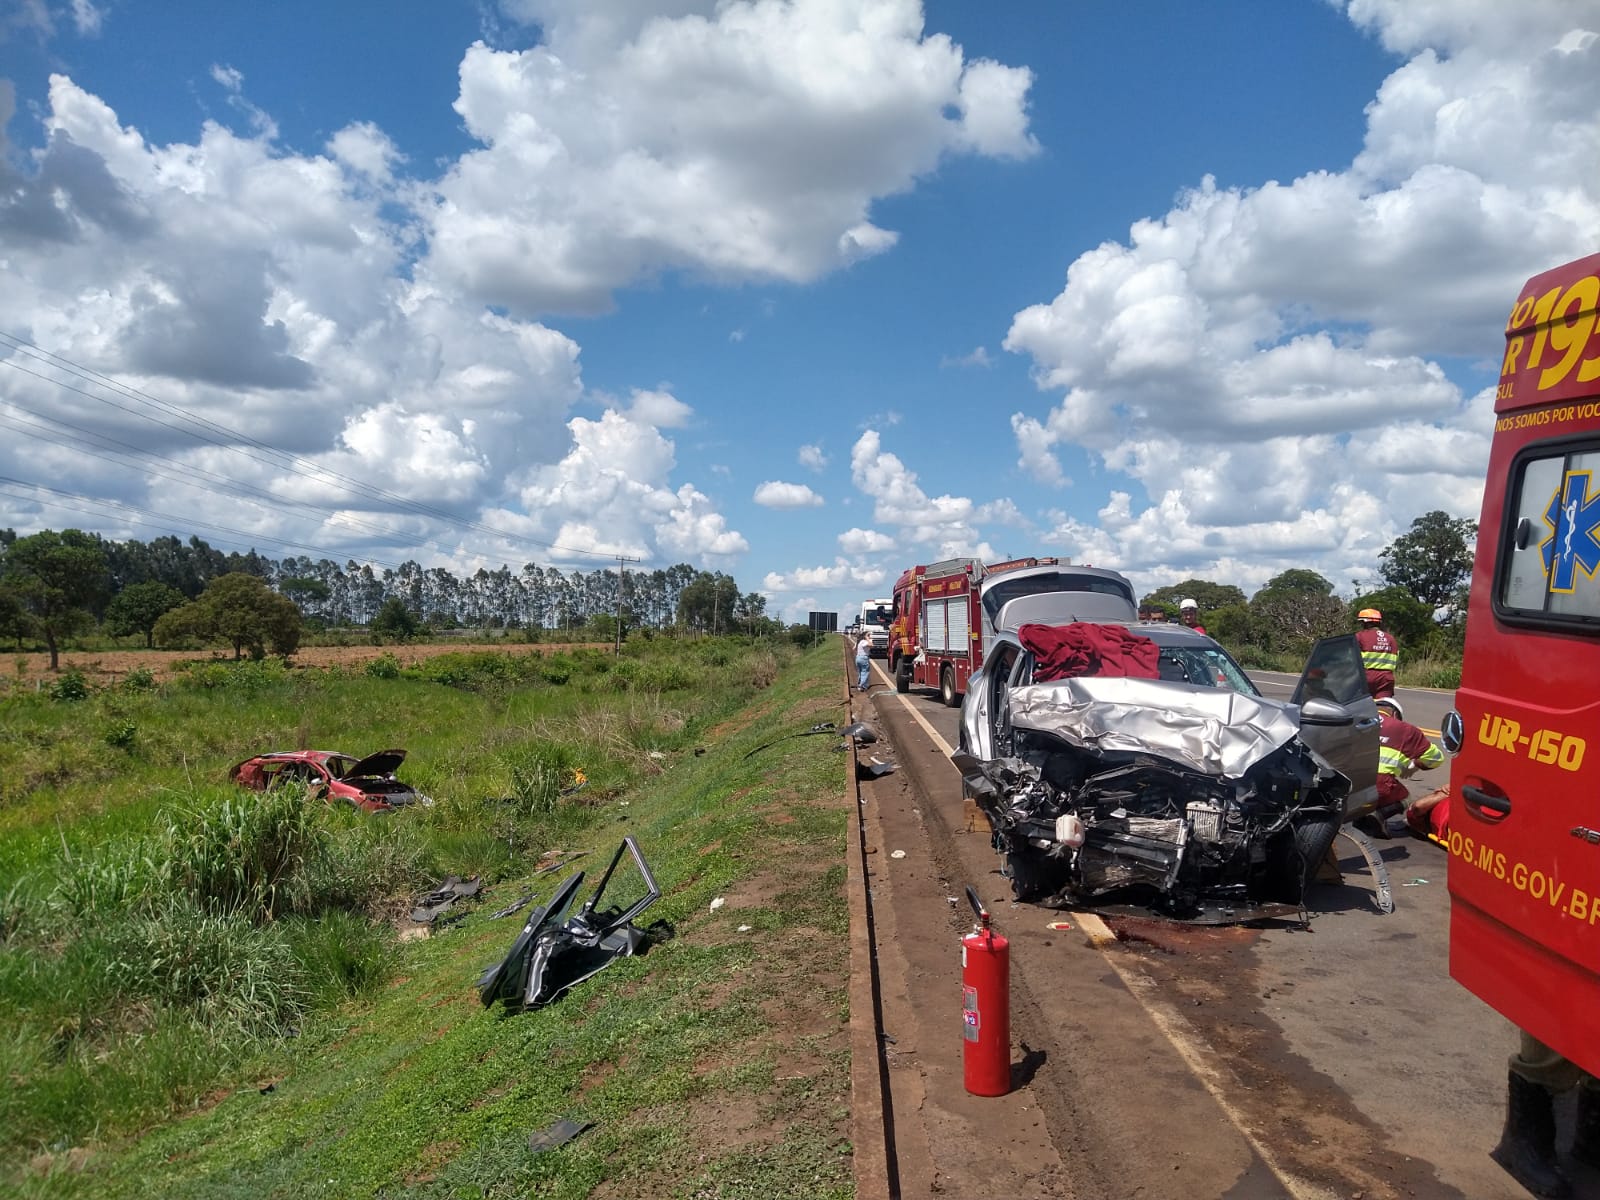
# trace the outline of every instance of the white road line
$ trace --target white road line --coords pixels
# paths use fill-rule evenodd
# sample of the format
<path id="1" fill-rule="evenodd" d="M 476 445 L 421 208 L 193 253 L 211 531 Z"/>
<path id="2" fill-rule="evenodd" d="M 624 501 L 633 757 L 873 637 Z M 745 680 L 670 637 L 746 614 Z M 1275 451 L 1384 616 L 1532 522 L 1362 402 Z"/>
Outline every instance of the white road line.
<path id="1" fill-rule="evenodd" d="M 1157 985 L 1147 976 L 1126 966 L 1109 950 L 1118 943 L 1116 937 L 1096 913 L 1077 910 L 1075 917 L 1092 945 L 1097 948 L 1127 989 L 1258 1157 L 1278 1180 L 1292 1200 L 1336 1200 L 1338 1194 L 1293 1174 L 1247 1123 L 1246 1117 L 1229 1102 L 1224 1088 L 1229 1076 L 1212 1061 L 1215 1053 L 1194 1034 L 1191 1026 L 1155 992 Z M 947 757 L 954 751 L 904 694 L 894 693 L 903 708 Z"/>

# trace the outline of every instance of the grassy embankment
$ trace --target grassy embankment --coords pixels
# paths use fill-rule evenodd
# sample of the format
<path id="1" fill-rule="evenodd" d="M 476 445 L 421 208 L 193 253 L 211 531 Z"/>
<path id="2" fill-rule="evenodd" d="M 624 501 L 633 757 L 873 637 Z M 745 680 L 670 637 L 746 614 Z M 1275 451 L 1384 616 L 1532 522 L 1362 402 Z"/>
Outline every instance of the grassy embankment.
<path id="1" fill-rule="evenodd" d="M 847 914 L 843 894 L 843 763 L 827 737 L 789 739 L 745 760 L 763 742 L 840 716 L 837 646 L 810 651 L 715 642 L 636 648 L 620 662 L 594 651 L 534 660 L 471 654 L 403 672 L 389 659 L 358 673 L 286 673 L 269 663 L 201 667 L 188 679 L 156 687 L 136 676 L 112 691 L 0 700 L 0 1181 L 0 1190 L 43 1196 L 589 1196 L 848 1196 Z M 591 883 L 625 831 L 637 836 L 667 895 L 641 921 L 669 920 L 677 935 L 609 968 L 550 1008 L 509 1017 L 482 1008 L 472 986 L 481 968 L 504 954 L 523 919 L 487 915 L 530 889 L 541 902 L 567 872 L 531 875 L 541 850 L 587 851 Z M 285 795 L 241 793 L 215 781 L 249 753 L 299 744 L 357 752 L 403 744 L 412 754 L 401 774 L 437 803 L 378 818 Z M 463 920 L 416 942 L 396 939 L 410 900 L 445 873 L 480 874 L 491 886 Z M 597 1123 L 567 1148 L 534 1156 L 526 1136 L 563 1115 Z M 562 795 L 574 767 L 589 775 L 585 790 Z"/>

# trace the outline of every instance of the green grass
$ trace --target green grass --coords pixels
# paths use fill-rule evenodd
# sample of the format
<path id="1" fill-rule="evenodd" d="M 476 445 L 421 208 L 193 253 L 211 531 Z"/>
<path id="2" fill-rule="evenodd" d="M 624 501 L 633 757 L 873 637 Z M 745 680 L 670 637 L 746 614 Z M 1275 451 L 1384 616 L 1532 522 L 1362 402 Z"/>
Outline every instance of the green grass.
<path id="1" fill-rule="evenodd" d="M 807 654 L 732 643 L 616 664 L 573 653 L 565 682 L 500 676 L 500 667 L 464 665 L 448 679 L 359 675 L 229 686 L 169 686 L 116 700 L 154 743 L 197 740 L 186 769 L 144 757 L 109 781 L 81 745 L 104 718 L 104 694 L 73 703 L 77 733 L 55 711 L 0 711 L 0 720 L 55 738 L 68 769 L 45 790 L 6 802 L 0 874 L 22 867 L 29 882 L 0 897 L 0 1074 L 23 1085 L 0 1090 L 0 1148 L 12 1185 L 38 1196 L 585 1196 L 604 1181 L 611 1196 L 850 1196 L 845 992 L 848 932 L 839 854 L 848 812 L 839 801 L 844 764 L 823 739 L 795 739 L 742 759 L 773 736 L 837 715 L 839 660 L 829 645 Z M 644 920 L 667 919 L 678 933 L 637 959 L 621 960 L 550 1008 L 508 1017 L 482 1008 L 472 987 L 480 968 L 503 955 L 521 920 L 489 921 L 487 913 L 531 887 L 544 898 L 562 875 L 530 876 L 535 854 L 549 848 L 590 851 L 583 864 L 598 872 L 625 830 L 637 836 L 667 894 Z M 228 790 L 186 783 L 308 729 L 319 743 L 358 751 L 399 743 L 413 751 L 403 775 L 436 797 L 436 805 L 379 819 L 318 806 L 309 830 L 279 812 L 241 814 Z M 371 915 L 445 871 L 482 873 L 492 886 L 466 919 L 426 940 L 398 943 Z M 532 1156 L 526 1135 L 559 1116 L 580 1116 L 596 1126 L 563 1150 Z M 575 796 L 551 790 L 575 766 L 591 779 Z M 81 1174 L 68 1150 L 90 1149 Z M 748 1133 L 719 1141 L 730 1122 Z"/>

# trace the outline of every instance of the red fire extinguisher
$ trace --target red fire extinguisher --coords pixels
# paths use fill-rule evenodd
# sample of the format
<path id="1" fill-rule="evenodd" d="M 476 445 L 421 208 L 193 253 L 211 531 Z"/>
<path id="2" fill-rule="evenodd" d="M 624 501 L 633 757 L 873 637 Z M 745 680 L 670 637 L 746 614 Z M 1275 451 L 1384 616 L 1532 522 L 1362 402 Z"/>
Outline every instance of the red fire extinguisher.
<path id="1" fill-rule="evenodd" d="M 1001 1096 L 1010 1091 L 1009 982 L 1009 940 L 991 931 L 989 914 L 970 884 L 965 893 L 977 916 L 980 925 L 962 940 L 963 996 L 963 1048 L 964 1086 L 969 1093 L 981 1096 Z"/>

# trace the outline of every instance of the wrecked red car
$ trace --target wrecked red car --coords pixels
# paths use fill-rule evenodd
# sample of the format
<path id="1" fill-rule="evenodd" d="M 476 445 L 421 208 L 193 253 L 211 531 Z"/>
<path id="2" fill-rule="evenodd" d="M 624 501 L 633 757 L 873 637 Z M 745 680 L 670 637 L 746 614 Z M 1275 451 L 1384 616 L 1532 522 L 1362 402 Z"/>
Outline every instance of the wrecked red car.
<path id="1" fill-rule="evenodd" d="M 244 760 L 229 771 L 230 781 L 253 790 L 264 791 L 295 784 L 309 789 L 312 794 L 328 802 L 343 801 L 366 811 L 383 812 L 413 804 L 429 805 L 433 801 L 397 779 L 394 774 L 407 755 L 404 749 L 387 749 L 360 759 L 340 752 L 310 750 L 266 753 Z"/>

